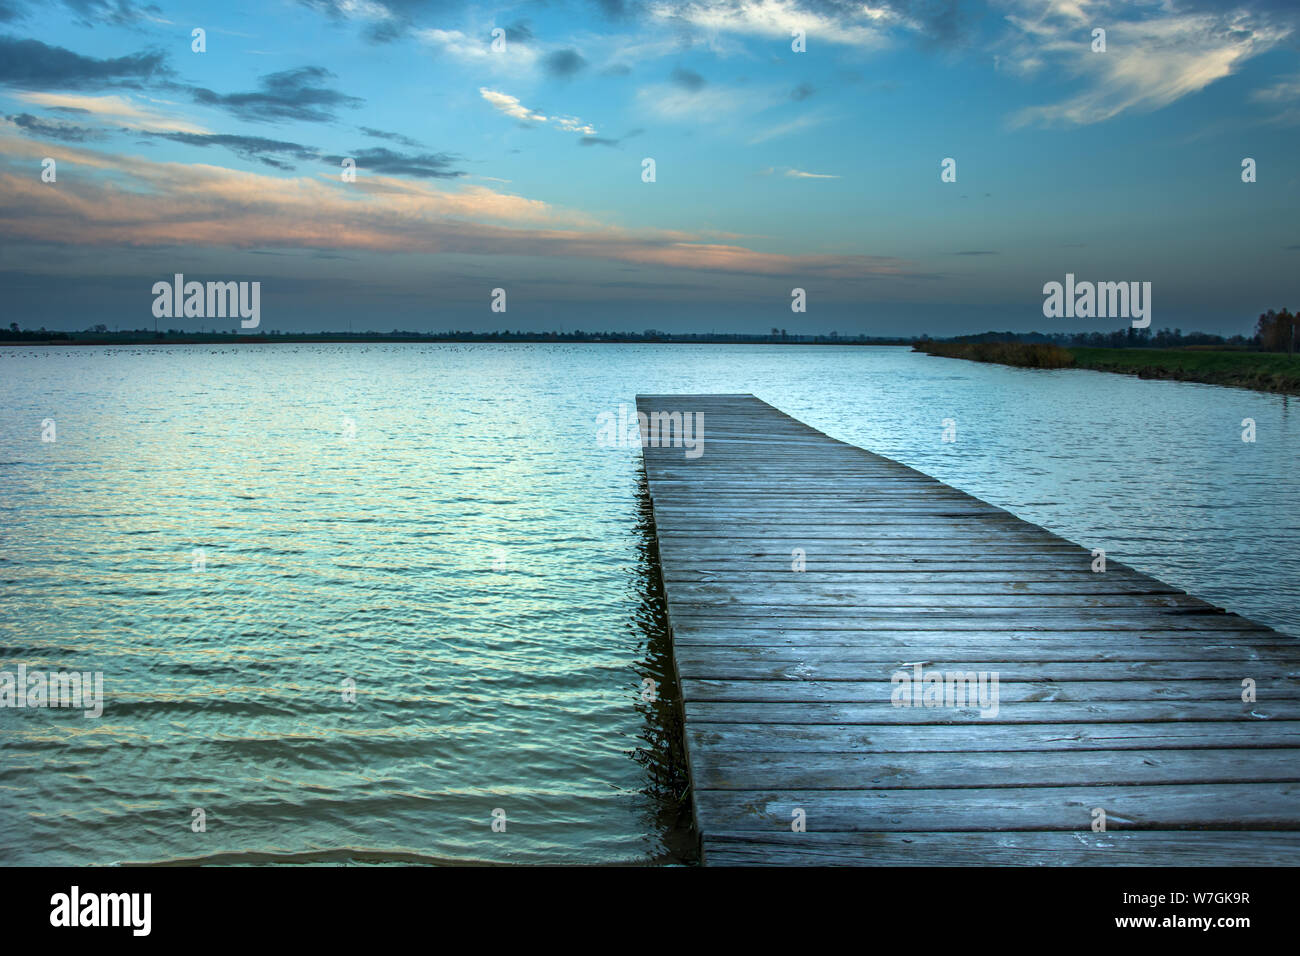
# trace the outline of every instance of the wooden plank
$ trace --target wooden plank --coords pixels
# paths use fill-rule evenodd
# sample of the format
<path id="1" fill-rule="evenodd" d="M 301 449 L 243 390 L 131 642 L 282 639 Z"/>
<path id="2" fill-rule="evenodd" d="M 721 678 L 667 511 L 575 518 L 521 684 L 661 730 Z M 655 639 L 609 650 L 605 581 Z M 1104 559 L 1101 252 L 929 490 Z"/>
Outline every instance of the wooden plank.
<path id="1" fill-rule="evenodd" d="M 790 831 L 796 810 L 805 812 L 807 830 L 817 832 L 925 830 L 1089 830 L 1095 809 L 1104 810 L 1109 830 L 1199 828 L 1300 830 L 1300 783 L 1249 782 L 1245 783 L 1187 784 L 1132 786 L 1096 785 L 873 790 L 696 791 L 697 819 L 702 832 L 717 830 Z"/>
<path id="2" fill-rule="evenodd" d="M 795 833 L 744 831 L 712 831 L 702 839 L 703 862 L 710 866 L 1030 866 L 1273 866 L 1293 864 L 1300 855 L 1300 833 L 1284 831 L 1111 831 L 1105 833 L 1036 831 L 1000 832 Z"/>
<path id="3" fill-rule="evenodd" d="M 1016 681 L 1001 676 L 998 670 L 985 670 L 983 684 L 986 690 L 991 686 L 990 674 L 998 674 L 998 697 L 1001 705 L 1035 702 L 1061 702 L 1084 703 L 1127 701 L 1225 701 L 1255 710 L 1255 704 L 1245 705 L 1242 700 L 1242 681 L 1218 677 L 1195 680 L 1158 681 L 1137 679 L 1105 681 L 1069 680 Z M 889 705 L 901 686 L 888 680 L 774 680 L 732 680 L 695 677 L 683 690 L 684 701 L 764 703 L 856 703 Z M 1266 709 L 1271 701 L 1300 699 L 1300 680 L 1262 675 L 1255 679 L 1254 691 Z M 927 665 L 921 669 L 964 675 L 951 683 L 961 685 L 962 695 L 976 690 L 981 672 L 966 665 L 949 672 Z M 910 687 L 915 669 L 899 667 L 896 672 L 907 676 Z M 937 684 L 937 691 L 942 694 L 945 685 Z"/>
<path id="4" fill-rule="evenodd" d="M 1300 781 L 1300 749 L 1219 748 L 1110 751 L 972 752 L 931 752 L 896 754 L 814 753 L 720 753 L 698 770 L 694 784 L 703 790 L 939 789 L 969 785 L 973 780 L 990 787 L 1125 785 L 1186 783 L 1293 782 Z"/>
<path id="5" fill-rule="evenodd" d="M 964 660 L 940 656 L 920 663 L 927 669 L 952 670 L 999 671 L 1001 681 L 1052 682 L 1097 681 L 1127 682 L 1156 680 L 1172 683 L 1222 679 L 1225 670 L 1222 660 L 1150 659 L 1150 650 L 1134 650 L 1131 660 L 1055 661 L 992 661 L 979 654 L 979 649 L 968 648 Z M 907 661 L 845 660 L 835 653 L 839 648 L 819 648 L 825 659 L 756 659 L 736 652 L 753 649 L 729 647 L 715 648 L 684 647 L 676 654 L 678 675 L 692 681 L 715 681 L 854 682 L 866 680 L 890 680 Z M 1300 663 L 1281 661 L 1271 673 L 1290 682 L 1300 678 Z M 1237 660 L 1237 654 L 1227 659 Z"/>
<path id="6" fill-rule="evenodd" d="M 794 753 L 894 753 L 960 751 L 1110 750 L 1257 747 L 1292 749 L 1300 747 L 1300 721 L 1221 721 L 1189 722 L 1013 724 L 983 721 L 960 724 L 835 725 L 791 724 L 711 724 L 699 719 L 687 723 L 686 734 L 693 761 L 717 753 L 789 752 Z"/>
<path id="7" fill-rule="evenodd" d="M 970 723 L 1072 723 L 1295 720 L 1300 718 L 1300 701 L 1292 699 L 1273 699 L 1246 703 L 1237 698 L 1214 700 L 1111 701 L 1107 700 L 1032 702 L 1001 702 L 995 711 L 974 706 L 893 706 L 887 701 L 864 703 L 700 701 L 685 697 L 685 718 L 715 724 L 757 724 L 876 725 Z"/>
<path id="8" fill-rule="evenodd" d="M 638 411 L 701 413 L 702 454 L 690 459 L 682 447 L 648 444 L 643 452 L 684 718 L 694 805 L 707 864 L 1217 863 L 1228 853 L 1293 864 L 1300 855 L 1300 643 L 1108 557 L 1106 571 L 1095 573 L 1092 551 L 911 468 L 834 439 L 748 395 L 638 396 Z M 998 675 L 996 709 L 962 697 L 938 706 L 895 706 L 893 676 L 919 663 L 921 670 Z M 1108 833 L 1091 833 L 1093 807 L 1108 812 Z M 809 833 L 790 833 L 791 811 L 806 811 Z"/>

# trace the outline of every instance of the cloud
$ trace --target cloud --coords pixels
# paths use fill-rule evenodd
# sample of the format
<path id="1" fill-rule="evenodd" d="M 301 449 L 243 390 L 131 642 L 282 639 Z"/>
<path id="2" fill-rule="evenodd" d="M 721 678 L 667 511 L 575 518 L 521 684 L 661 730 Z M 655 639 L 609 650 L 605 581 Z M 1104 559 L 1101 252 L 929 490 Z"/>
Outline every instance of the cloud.
<path id="1" fill-rule="evenodd" d="M 207 133 L 207 129 L 185 120 L 179 119 L 167 112 L 148 105 L 138 103 L 116 94 L 96 96 L 77 94 L 31 92 L 15 94 L 21 101 L 61 112 L 81 116 L 91 116 L 136 130 L 141 129 L 172 131 L 195 133 Z"/>
<path id="2" fill-rule="evenodd" d="M 516 28 L 506 27 L 506 47 L 499 52 L 493 49 L 490 36 L 472 36 L 461 31 L 436 28 L 416 29 L 413 34 L 418 41 L 437 50 L 441 54 L 479 67 L 512 74 L 523 74 L 534 70 L 541 55 L 540 51 L 531 43 L 532 35 L 528 30 L 527 41 L 515 41 L 511 35 Z"/>
<path id="3" fill-rule="evenodd" d="M 688 69 L 677 67 L 672 72 L 670 77 L 673 83 L 691 92 L 699 92 L 706 84 L 706 80 L 700 74 Z"/>
<path id="4" fill-rule="evenodd" d="M 137 5 L 127 0 L 63 0 L 64 5 L 78 14 L 82 24 L 92 26 L 97 23 L 102 23 L 117 26 L 130 26 L 142 21 L 165 23 L 161 9 L 153 4 Z"/>
<path id="5" fill-rule="evenodd" d="M 108 134 L 104 130 L 76 125 L 64 121 L 47 119 L 26 113 L 6 116 L 7 121 L 34 138 L 53 139 L 69 142 L 82 142 L 106 139 Z"/>
<path id="6" fill-rule="evenodd" d="M 583 146 L 591 146 L 598 145 L 614 147 L 619 145 L 624 141 L 637 137 L 646 131 L 642 128 L 635 128 L 630 130 L 621 137 L 617 138 L 592 136 L 584 136 L 578 140 L 578 145 Z"/>
<path id="7" fill-rule="evenodd" d="M 812 96 L 816 92 L 814 87 L 809 82 L 802 82 L 792 90 L 790 94 L 790 98 L 795 101 L 802 101 L 807 99 Z"/>
<path id="8" fill-rule="evenodd" d="M 355 160 L 358 170 L 363 171 L 425 179 L 436 178 L 449 179 L 466 175 L 463 171 L 451 168 L 458 158 L 448 153 L 426 153 L 414 155 L 403 155 L 384 148 L 373 148 L 355 152 L 351 157 Z M 335 165 L 341 163 L 342 157 L 328 157 L 328 161 Z"/>
<path id="9" fill-rule="evenodd" d="M 628 0 L 595 0 L 596 4 L 601 10 L 606 17 L 612 20 L 621 20 L 626 18 L 630 14 Z"/>
<path id="10" fill-rule="evenodd" d="M 275 169 L 292 170 L 293 166 L 280 157 L 286 157 L 298 161 L 316 160 L 320 158 L 319 151 L 311 147 L 294 143 L 257 137 L 228 134 L 198 134 L 183 132 L 160 132 L 144 131 L 146 136 L 164 139 L 182 144 L 206 148 L 212 146 L 225 148 L 242 159 L 260 162 Z"/>
<path id="11" fill-rule="evenodd" d="M 894 278 L 915 275 L 904 260 L 886 256 L 836 255 L 787 255 L 760 251 L 683 232 L 624 230 L 540 202 L 469 184 L 454 188 L 379 176 L 361 177 L 347 185 L 334 176 L 285 178 L 200 164 L 162 163 L 4 137 L 0 127 L 0 153 L 26 162 L 50 154 L 62 164 L 104 170 L 103 176 L 80 175 L 52 190 L 31 175 L 0 171 L 0 191 L 7 199 L 0 211 L 0 231 L 9 238 L 88 247 L 200 247 L 499 256 L 536 256 L 599 260 L 694 271 L 829 278 Z"/>
<path id="12" fill-rule="evenodd" d="M 811 2 L 796 0 L 652 0 L 647 9 L 651 17 L 668 22 L 684 22 L 712 33 L 729 32 L 790 41 L 794 29 L 804 30 L 809 38 L 831 44 L 875 48 L 885 45 L 888 30 L 894 26 L 918 28 L 920 22 L 888 7 L 847 0 L 815 0 Z"/>
<path id="13" fill-rule="evenodd" d="M 1254 91 L 1249 98 L 1254 102 L 1286 107 L 1269 118 L 1268 122 L 1277 125 L 1300 125 L 1300 75 L 1293 75 L 1281 79 L 1271 86 Z"/>
<path id="14" fill-rule="evenodd" d="M 719 87 L 690 91 L 678 85 L 656 84 L 638 90 L 638 98 L 643 106 L 662 118 L 674 120 L 693 120 L 707 118 L 715 121 L 720 117 L 734 118 L 753 113 L 766 107 L 750 93 Z"/>
<path id="15" fill-rule="evenodd" d="M 565 115 L 548 116 L 525 107 L 517 97 L 502 92 L 480 87 L 480 95 L 495 108 L 506 115 L 516 119 L 523 123 L 549 123 L 553 126 L 567 132 L 575 132 L 587 136 L 595 136 L 597 132 L 596 128 L 576 117 Z"/>
<path id="16" fill-rule="evenodd" d="M 747 141 L 748 145 L 754 145 L 812 127 L 824 122 L 825 118 L 821 113 L 811 113 L 799 116 L 789 121 L 772 126 L 749 137 Z"/>
<path id="17" fill-rule="evenodd" d="M 587 62 L 575 49 L 561 49 L 548 54 L 542 61 L 542 65 L 547 74 L 554 78 L 568 79 L 573 76 L 586 66 Z"/>
<path id="18" fill-rule="evenodd" d="M 404 135 L 363 126 L 357 128 L 363 133 L 368 136 L 393 142 L 412 148 L 422 148 L 423 144 L 418 141 Z"/>
<path id="19" fill-rule="evenodd" d="M 419 0 L 408 2 L 401 0 L 298 0 L 301 4 L 318 12 L 337 22 L 358 22 L 362 24 L 364 34 L 371 42 L 380 43 L 391 42 L 405 35 L 411 28 L 412 22 L 407 10 L 422 6 Z"/>
<path id="20" fill-rule="evenodd" d="M 534 35 L 527 21 L 519 21 L 504 28 L 505 33 L 505 37 L 508 43 L 526 43 L 534 39 Z"/>
<path id="21" fill-rule="evenodd" d="M 548 118 L 543 114 L 537 113 L 523 106 L 517 97 L 498 91 L 480 87 L 479 91 L 481 96 L 496 109 L 508 116 L 524 122 L 545 122 Z"/>
<path id="22" fill-rule="evenodd" d="M 334 74 L 320 66 L 307 66 L 271 74 L 260 78 L 260 91 L 243 93 L 219 94 L 204 88 L 194 87 L 188 88 L 197 103 L 225 110 L 238 118 L 252 122 L 270 122 L 278 120 L 294 120 L 312 122 L 327 122 L 335 119 L 335 110 L 340 107 L 359 107 L 364 101 L 323 85 L 325 81 L 334 78 Z"/>
<path id="23" fill-rule="evenodd" d="M 2 36 L 0 40 L 0 83 L 23 90 L 81 90 L 111 87 L 138 87 L 148 80 L 165 76 L 170 72 L 165 65 L 165 56 L 160 52 L 142 52 L 116 58 L 100 59 L 81 55 L 61 47 L 51 46 L 37 40 Z"/>
<path id="24" fill-rule="evenodd" d="M 1030 76 L 1046 70 L 1070 77 L 1082 85 L 1081 91 L 1059 102 L 1023 109 L 1010 118 L 1011 125 L 1076 126 L 1101 122 L 1126 112 L 1156 111 L 1233 73 L 1246 61 L 1273 47 L 1292 32 L 1291 27 L 1244 9 L 1186 11 L 1171 0 L 1158 6 L 1141 6 L 1113 0 L 1004 0 L 1013 11 L 1005 18 L 1011 26 L 1010 54 L 996 57 L 997 66 Z M 1091 29 L 1100 24 L 1107 29 L 1107 52 L 1091 52 Z"/>
<path id="25" fill-rule="evenodd" d="M 835 179 L 842 178 L 838 175 L 813 173 L 790 167 L 765 167 L 756 173 L 760 176 L 770 176 L 780 171 L 786 178 L 809 179 Z"/>
<path id="26" fill-rule="evenodd" d="M 1300 75 L 1292 75 L 1281 79 L 1271 86 L 1255 90 L 1250 94 L 1250 99 L 1256 102 L 1275 103 L 1300 99 Z"/>

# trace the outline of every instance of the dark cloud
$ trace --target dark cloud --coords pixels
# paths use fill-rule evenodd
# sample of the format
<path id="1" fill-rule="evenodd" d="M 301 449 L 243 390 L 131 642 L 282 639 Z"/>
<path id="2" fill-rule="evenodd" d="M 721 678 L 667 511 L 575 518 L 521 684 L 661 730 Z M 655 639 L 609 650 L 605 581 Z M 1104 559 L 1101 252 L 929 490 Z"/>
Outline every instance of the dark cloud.
<path id="1" fill-rule="evenodd" d="M 25 11 L 22 5 L 12 0 L 0 0 L 0 23 L 4 23 L 13 22 L 24 17 Z"/>
<path id="2" fill-rule="evenodd" d="M 191 87 L 190 91 L 196 102 L 223 109 L 245 121 L 266 122 L 285 119 L 324 123 L 334 119 L 336 107 L 359 107 L 364 101 L 323 85 L 335 76 L 323 67 L 309 66 L 263 76 L 260 81 L 261 90 L 256 92 L 219 94 L 205 88 Z"/>
<path id="3" fill-rule="evenodd" d="M 105 139 L 108 135 L 104 130 L 76 125 L 59 120 L 51 120 L 25 113 L 7 116 L 7 119 L 22 130 L 25 134 L 34 138 L 53 139 L 70 142 L 82 142 Z"/>
<path id="4" fill-rule="evenodd" d="M 634 15 L 636 5 L 635 0 L 595 0 L 596 5 L 609 20 L 624 20 Z"/>
<path id="5" fill-rule="evenodd" d="M 640 135 L 645 131 L 641 128 L 636 128 L 629 131 L 619 138 L 592 136 L 583 136 L 577 141 L 579 146 L 597 146 L 595 145 L 614 147 L 620 145 L 622 142 Z"/>
<path id="6" fill-rule="evenodd" d="M 419 178 L 454 178 L 465 175 L 464 171 L 451 168 L 458 160 L 455 155 L 443 153 L 425 153 L 413 155 L 403 155 L 382 147 L 357 151 L 350 157 L 356 161 L 357 170 Z M 328 163 L 339 164 L 344 157 L 327 157 Z"/>
<path id="7" fill-rule="evenodd" d="M 369 5 L 383 11 L 387 16 L 372 18 L 365 22 L 362 32 L 364 37 L 372 43 L 390 43 L 405 36 L 412 27 L 416 15 L 432 7 L 437 8 L 443 4 L 427 0 L 369 0 Z M 322 14 L 340 26 L 354 21 L 355 3 L 351 0 L 299 0 L 300 4 Z"/>
<path id="8" fill-rule="evenodd" d="M 367 25 L 362 33 L 369 42 L 377 44 L 385 44 L 393 42 L 401 38 L 411 26 L 409 21 L 392 19 L 374 22 Z"/>
<path id="9" fill-rule="evenodd" d="M 526 21 L 521 21 L 508 26 L 504 27 L 506 40 L 513 43 L 526 43 L 534 39 L 534 35 L 529 25 Z"/>
<path id="10" fill-rule="evenodd" d="M 920 25 L 922 36 L 940 46 L 950 47 L 959 45 L 976 32 L 979 14 L 972 10 L 970 4 L 964 5 L 958 0 L 890 0 L 889 7 L 909 20 Z M 854 9 L 862 9 L 856 4 L 848 4 Z"/>
<path id="11" fill-rule="evenodd" d="M 393 142 L 409 147 L 418 149 L 423 147 L 422 143 L 409 137 L 397 133 L 380 130 L 368 127 L 359 127 L 360 131 L 368 136 Z"/>
<path id="12" fill-rule="evenodd" d="M 80 24 L 92 26 L 98 23 L 120 26 L 126 26 L 161 17 L 163 12 L 157 5 L 151 4 L 138 5 L 127 0 L 63 0 L 64 5 L 78 15 Z"/>
<path id="13" fill-rule="evenodd" d="M 792 90 L 790 95 L 792 100 L 799 101 L 803 101 L 810 97 L 816 92 L 814 87 L 807 82 L 802 82 Z"/>
<path id="14" fill-rule="evenodd" d="M 296 168 L 290 163 L 285 161 L 285 157 L 299 162 L 320 159 L 319 151 L 311 147 L 289 142 L 249 136 L 226 134 L 200 134 L 184 132 L 161 132 L 145 131 L 144 135 L 188 145 L 203 147 L 214 146 L 227 149 L 246 161 L 256 161 L 277 169 L 290 170 Z"/>
<path id="15" fill-rule="evenodd" d="M 961 251 L 953 253 L 953 255 L 962 256 L 980 256 L 997 255 L 997 251 L 983 250 L 970 250 L 968 251 Z"/>
<path id="16" fill-rule="evenodd" d="M 608 66 L 601 71 L 601 75 L 614 76 L 624 76 L 629 75 L 632 71 L 631 67 L 625 64 L 617 63 Z"/>
<path id="17" fill-rule="evenodd" d="M 674 83 L 692 92 L 699 92 L 706 84 L 706 80 L 699 74 L 686 68 L 678 67 L 672 71 L 671 78 Z"/>
<path id="18" fill-rule="evenodd" d="M 117 58 L 101 59 L 83 56 L 61 47 L 50 46 L 37 40 L 0 36 L 0 83 L 28 90 L 95 90 L 114 86 L 139 87 L 144 81 L 169 74 L 164 54 L 157 52 L 142 52 Z"/>
<path id="19" fill-rule="evenodd" d="M 561 49 L 548 54 L 542 61 L 543 68 L 552 77 L 565 79 L 570 78 L 586 66 L 587 62 L 575 49 Z"/>

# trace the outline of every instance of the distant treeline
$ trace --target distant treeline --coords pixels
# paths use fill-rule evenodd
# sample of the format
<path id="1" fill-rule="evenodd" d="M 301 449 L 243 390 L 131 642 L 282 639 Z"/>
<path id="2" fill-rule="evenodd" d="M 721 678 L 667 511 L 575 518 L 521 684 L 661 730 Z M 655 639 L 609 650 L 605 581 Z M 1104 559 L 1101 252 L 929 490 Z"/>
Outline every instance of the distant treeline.
<path id="1" fill-rule="evenodd" d="M 270 331 L 252 334 L 234 329 L 218 332 L 195 332 L 172 329 L 156 331 L 149 329 L 110 331 L 102 324 L 79 332 L 21 329 L 13 322 L 8 329 L 0 329 L 0 343 L 85 344 L 137 344 L 158 343 L 181 344 L 284 342 L 479 342 L 652 343 L 847 345 L 911 345 L 912 337 L 847 336 L 834 332 L 827 334 L 798 334 L 776 329 L 767 334 L 723 333 L 672 333 L 651 329 L 640 332 L 561 332 L 495 331 L 491 332 L 453 331 L 422 333 L 394 329 L 388 332 L 317 332 L 293 333 Z"/>
<path id="2" fill-rule="evenodd" d="M 1059 332 L 1055 333 L 998 331 L 933 339 L 928 335 L 901 337 L 858 335 L 792 333 L 774 327 L 767 333 L 671 333 L 649 328 L 640 332 L 539 331 L 503 330 L 487 332 L 466 331 L 416 332 L 403 330 L 351 332 L 298 332 L 262 331 L 251 333 L 234 328 L 220 331 L 202 331 L 137 329 L 110 331 L 103 323 L 78 332 L 20 328 L 16 322 L 0 330 L 0 343 L 91 344 L 317 342 L 497 342 L 642 343 L 850 345 L 907 345 L 918 343 L 1014 343 L 1052 345 L 1067 348 L 1197 348 L 1293 352 L 1300 319 L 1285 309 L 1260 314 L 1254 335 L 1222 335 L 1165 328 L 1159 330 L 1124 328 L 1108 332 Z M 1058 356 L 1042 351 L 1043 367 L 1052 367 Z"/>

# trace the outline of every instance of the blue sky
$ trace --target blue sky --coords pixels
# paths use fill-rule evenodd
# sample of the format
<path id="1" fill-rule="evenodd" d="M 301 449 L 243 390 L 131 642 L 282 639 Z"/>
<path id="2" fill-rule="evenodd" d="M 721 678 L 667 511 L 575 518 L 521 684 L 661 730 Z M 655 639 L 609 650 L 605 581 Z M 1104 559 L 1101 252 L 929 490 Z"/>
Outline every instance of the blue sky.
<path id="1" fill-rule="evenodd" d="M 51 328 L 152 327 L 152 284 L 182 271 L 188 279 L 261 281 L 263 329 L 640 329 L 935 334 L 1001 329 L 1112 330 L 1125 320 L 1044 319 L 1042 286 L 1071 272 L 1083 280 L 1152 282 L 1153 326 L 1247 333 L 1260 310 L 1295 306 L 1300 259 L 1300 9 L 1289 3 L 1043 1 L 860 3 L 825 0 L 581 0 L 488 5 L 350 0 L 237 4 L 0 0 L 0 268 L 9 322 Z M 490 312 L 491 289 L 507 289 L 507 313 Z M 794 287 L 807 289 L 807 313 L 790 312 Z M 956 159 L 957 182 L 940 181 L 943 158 Z M 1244 157 L 1257 161 L 1257 182 L 1241 182 Z M 206 53 L 192 51 L 192 29 L 206 30 Z M 357 162 L 356 182 L 341 179 L 343 157 Z M 43 159 L 56 160 L 56 182 L 41 181 Z M 1095 27 L 1106 29 L 1106 52 L 1092 50 Z M 643 159 L 654 158 L 656 181 L 642 182 Z M 792 51 L 792 30 L 806 32 L 806 52 Z M 166 325 L 223 327 L 218 320 Z"/>

